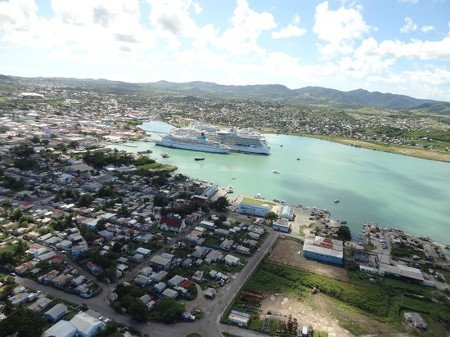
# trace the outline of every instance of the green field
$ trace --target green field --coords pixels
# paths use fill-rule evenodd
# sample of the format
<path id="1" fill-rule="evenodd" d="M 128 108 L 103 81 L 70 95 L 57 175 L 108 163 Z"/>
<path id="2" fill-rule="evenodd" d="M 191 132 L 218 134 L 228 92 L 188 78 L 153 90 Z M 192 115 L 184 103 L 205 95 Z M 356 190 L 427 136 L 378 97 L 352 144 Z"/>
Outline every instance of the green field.
<path id="1" fill-rule="evenodd" d="M 358 271 L 349 272 L 350 282 L 344 282 L 285 266 L 263 261 L 244 287 L 244 290 L 262 293 L 280 293 L 284 295 L 302 300 L 308 299 L 312 287 L 318 287 L 321 293 L 331 299 L 338 306 L 346 310 L 367 316 L 375 320 L 391 325 L 398 330 L 402 330 L 403 312 L 408 311 L 420 312 L 431 328 L 424 336 L 446 336 L 445 327 L 440 322 L 450 322 L 449 300 L 445 296 L 445 294 L 435 289 L 418 284 L 405 282 L 398 279 L 386 278 L 377 279 L 376 285 L 368 281 L 369 277 L 363 273 Z M 258 309 L 250 307 L 237 296 L 229 310 L 233 309 L 250 313 L 253 317 L 250 321 L 250 328 L 256 330 L 261 326 Z M 369 332 L 366 327 L 341 321 L 341 325 L 353 333 Z M 224 318 L 225 322 L 227 314 Z"/>

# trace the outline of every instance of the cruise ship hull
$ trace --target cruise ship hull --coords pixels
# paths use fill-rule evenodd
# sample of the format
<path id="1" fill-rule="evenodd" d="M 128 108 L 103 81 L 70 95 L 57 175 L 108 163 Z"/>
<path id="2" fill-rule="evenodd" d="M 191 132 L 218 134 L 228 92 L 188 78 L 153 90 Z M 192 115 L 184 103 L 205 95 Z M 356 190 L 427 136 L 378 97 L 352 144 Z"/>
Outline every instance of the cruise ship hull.
<path id="1" fill-rule="evenodd" d="M 230 151 L 236 152 L 247 153 L 255 154 L 268 155 L 270 154 L 270 148 L 268 147 L 253 147 L 245 146 L 233 145 L 229 145 L 230 149 Z"/>
<path id="2" fill-rule="evenodd" d="M 207 144 L 196 144 L 186 143 L 169 140 L 164 140 L 163 138 L 163 140 L 155 142 L 155 144 L 161 146 L 170 148 L 174 148 L 194 151 L 223 154 L 227 154 L 231 151 L 227 148 L 224 148 L 211 145 Z"/>

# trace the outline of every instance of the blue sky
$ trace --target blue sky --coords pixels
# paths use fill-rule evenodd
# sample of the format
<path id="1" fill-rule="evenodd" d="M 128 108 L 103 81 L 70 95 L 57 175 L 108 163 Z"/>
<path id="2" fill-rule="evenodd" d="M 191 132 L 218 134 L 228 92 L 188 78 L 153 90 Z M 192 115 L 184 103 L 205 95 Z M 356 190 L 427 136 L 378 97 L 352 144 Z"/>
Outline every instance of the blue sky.
<path id="1" fill-rule="evenodd" d="M 135 82 L 149 82 L 163 80 L 182 82 L 200 80 L 228 84 L 254 84 L 277 83 L 293 88 L 315 85 L 345 90 L 361 88 L 373 91 L 400 93 L 417 97 L 450 100 L 450 0 L 366 0 L 357 1 L 264 0 L 0 0 L 0 73 L 21 76 L 54 76 L 88 78 L 102 78 Z"/>

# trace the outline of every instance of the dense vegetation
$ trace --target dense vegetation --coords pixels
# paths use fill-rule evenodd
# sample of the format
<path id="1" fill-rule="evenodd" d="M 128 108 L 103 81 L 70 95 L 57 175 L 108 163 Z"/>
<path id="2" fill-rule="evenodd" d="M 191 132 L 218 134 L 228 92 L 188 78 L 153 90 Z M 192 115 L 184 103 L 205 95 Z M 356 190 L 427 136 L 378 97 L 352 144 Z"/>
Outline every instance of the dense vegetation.
<path id="1" fill-rule="evenodd" d="M 33 311 L 23 308 L 18 308 L 16 312 L 10 315 L 4 320 L 0 322 L 0 337 L 4 337 L 13 335 L 17 332 L 17 337 L 33 337 L 40 336 L 47 324 L 42 315 Z"/>

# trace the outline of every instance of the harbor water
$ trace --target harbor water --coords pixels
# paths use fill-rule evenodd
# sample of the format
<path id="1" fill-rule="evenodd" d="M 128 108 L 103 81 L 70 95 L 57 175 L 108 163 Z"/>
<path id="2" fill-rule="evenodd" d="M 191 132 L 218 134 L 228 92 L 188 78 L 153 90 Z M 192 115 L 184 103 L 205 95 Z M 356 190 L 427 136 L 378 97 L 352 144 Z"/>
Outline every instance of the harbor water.
<path id="1" fill-rule="evenodd" d="M 160 162 L 178 166 L 178 172 L 194 178 L 212 181 L 222 186 L 232 185 L 236 194 L 254 195 L 259 193 L 267 199 L 278 199 L 290 204 L 329 209 L 334 219 L 346 220 L 354 235 L 358 235 L 363 223 L 377 223 L 386 227 L 397 228 L 412 234 L 427 236 L 445 244 L 450 244 L 450 167 L 448 163 L 426 160 L 343 145 L 315 139 L 296 136 L 265 134 L 271 148 L 271 154 L 267 156 L 233 153 L 225 155 L 205 153 L 159 147 L 150 142 L 132 142 L 132 147 L 127 144 L 113 146 L 131 152 L 153 150 L 152 156 Z M 157 139 L 161 134 L 170 130 L 171 125 L 160 122 L 143 123 L 142 128 L 150 133 L 151 137 Z M 162 158 L 160 153 L 168 153 L 170 158 Z M 194 161 L 197 156 L 205 157 L 203 161 Z M 334 203 L 335 199 L 339 199 L 340 203 Z M 273 174 L 275 169 L 280 174 Z"/>

